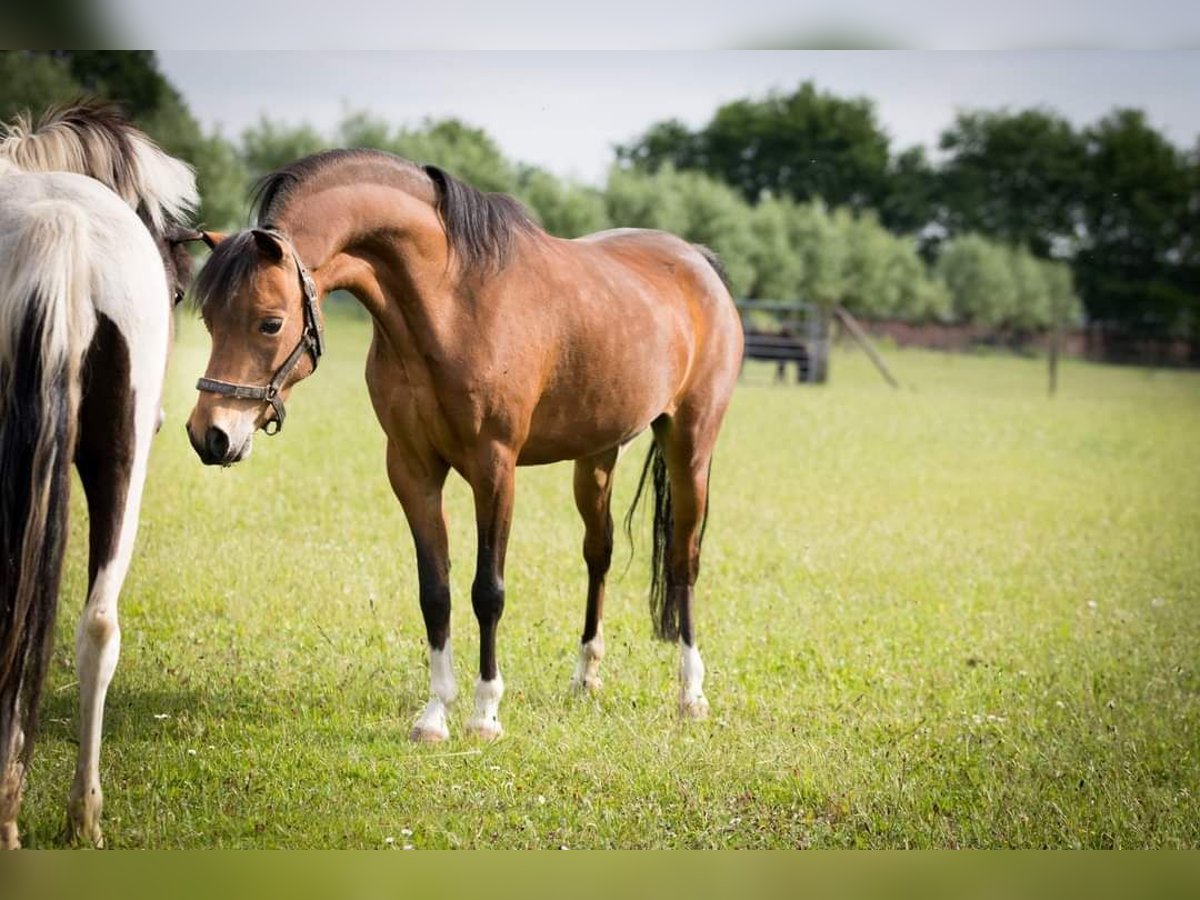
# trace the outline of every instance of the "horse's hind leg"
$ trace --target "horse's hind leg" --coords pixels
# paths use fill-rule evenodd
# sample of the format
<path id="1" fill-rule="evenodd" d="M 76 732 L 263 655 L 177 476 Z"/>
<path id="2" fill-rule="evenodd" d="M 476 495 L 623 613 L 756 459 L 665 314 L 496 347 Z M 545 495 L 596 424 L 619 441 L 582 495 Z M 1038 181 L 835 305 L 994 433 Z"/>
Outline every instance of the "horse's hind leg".
<path id="1" fill-rule="evenodd" d="M 678 416 L 655 427 L 655 434 L 664 452 L 670 488 L 671 512 L 671 533 L 668 553 L 667 604 L 678 611 L 680 658 L 679 676 L 680 680 L 679 713 L 686 718 L 703 719 L 708 715 L 709 705 L 703 691 L 705 668 L 698 649 L 693 626 L 694 587 L 699 573 L 701 540 L 707 505 L 708 479 L 716 427 L 701 427 L 687 416 Z"/>
<path id="2" fill-rule="evenodd" d="M 572 688 L 577 691 L 598 689 L 601 683 L 598 673 L 605 649 L 602 626 L 602 619 L 606 576 L 610 566 L 613 547 L 613 524 L 610 512 L 613 470 L 618 456 L 618 447 L 598 455 L 575 461 L 574 492 L 576 505 L 584 524 L 583 555 L 588 569 L 588 591 L 584 625 L 576 668 L 571 681 Z"/>
<path id="3" fill-rule="evenodd" d="M 480 630 L 480 669 L 475 691 L 475 710 L 467 725 L 468 731 L 475 736 L 489 740 L 499 737 L 503 731 L 497 714 L 504 689 L 504 683 L 497 663 L 496 650 L 497 627 L 505 605 L 504 567 L 513 510 L 516 453 L 498 443 L 485 447 L 467 474 L 474 493 L 477 527 L 477 567 L 472 589 L 472 602 Z"/>
<path id="4" fill-rule="evenodd" d="M 76 633 L 76 660 L 80 691 L 80 738 L 77 765 L 68 803 L 68 838 L 102 846 L 100 822 L 102 795 L 98 768 L 106 694 L 118 661 L 120 646 L 118 599 L 130 562 L 136 535 L 150 441 L 157 412 L 149 398 L 133 395 L 128 378 L 123 376 L 118 358 L 97 363 L 90 368 L 104 375 L 86 384 L 81 409 L 76 464 L 87 497 L 89 514 L 89 594 Z"/>

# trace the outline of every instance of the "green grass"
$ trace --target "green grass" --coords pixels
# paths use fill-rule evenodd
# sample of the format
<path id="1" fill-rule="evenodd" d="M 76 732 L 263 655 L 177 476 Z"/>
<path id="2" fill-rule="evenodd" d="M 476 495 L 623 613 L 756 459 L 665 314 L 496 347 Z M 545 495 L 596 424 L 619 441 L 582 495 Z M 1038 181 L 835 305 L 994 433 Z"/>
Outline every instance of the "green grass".
<path id="1" fill-rule="evenodd" d="M 252 459 L 227 471 L 201 467 L 182 432 L 208 341 L 195 321 L 183 323 L 169 378 L 166 425 L 156 443 L 136 556 L 122 599 L 123 652 L 109 700 L 102 765 L 106 835 L 111 847 L 909 847 L 1196 847 L 1200 841 L 1200 385 L 1197 375 L 1065 363 L 1059 397 L 1044 397 L 1044 364 L 1018 358 L 891 352 L 888 359 L 910 390 L 891 392 L 859 353 L 838 352 L 828 388 L 774 387 L 769 367 L 751 367 L 738 391 L 718 449 L 698 609 L 712 720 L 682 725 L 674 717 L 676 652 L 649 639 L 647 529 L 626 572 L 627 546 L 619 541 L 606 616 L 605 688 L 596 699 L 572 699 L 566 690 L 582 622 L 585 579 L 568 465 L 520 470 L 499 651 L 508 691 L 501 710 L 507 737 L 490 746 L 464 738 L 478 639 L 468 597 L 474 544 L 469 493 L 456 477 L 448 489 L 460 698 L 447 744 L 415 747 L 405 737 L 428 692 L 411 538 L 385 479 L 383 436 L 371 414 L 362 378 L 368 323 L 343 313 L 330 324 L 330 358 L 294 393 L 284 434 L 256 441 Z M 28 846 L 56 844 L 75 755 L 77 691 L 69 647 L 85 586 L 84 518 L 78 490 L 57 649 L 22 821 Z M 616 510 L 626 510 L 646 438 L 619 467 Z"/>

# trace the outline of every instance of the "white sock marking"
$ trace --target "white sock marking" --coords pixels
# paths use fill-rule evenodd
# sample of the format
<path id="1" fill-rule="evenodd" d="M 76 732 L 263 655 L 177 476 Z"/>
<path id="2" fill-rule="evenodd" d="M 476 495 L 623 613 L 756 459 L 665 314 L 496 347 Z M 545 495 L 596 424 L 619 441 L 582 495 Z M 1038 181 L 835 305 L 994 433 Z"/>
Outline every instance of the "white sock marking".
<path id="1" fill-rule="evenodd" d="M 469 730 L 483 737 L 498 737 L 503 730 L 498 718 L 499 705 L 504 692 L 504 681 L 498 670 L 496 678 L 489 681 L 477 679 L 475 691 L 475 712 L 468 724 Z"/>
<path id="2" fill-rule="evenodd" d="M 680 667 L 679 671 L 681 688 L 680 697 L 680 712 L 688 715 L 701 716 L 707 713 L 708 704 L 703 692 L 703 683 L 705 675 L 705 668 L 698 649 L 681 643 Z"/>
<path id="3" fill-rule="evenodd" d="M 602 631 L 598 630 L 596 635 L 589 641 L 580 643 L 577 663 L 571 681 L 572 688 L 576 690 L 589 689 L 597 689 L 602 685 L 599 676 L 599 667 L 605 653 L 605 646 Z"/>
<path id="4" fill-rule="evenodd" d="M 414 735 L 426 739 L 445 740 L 449 735 L 447 717 L 448 707 L 457 698 L 457 685 L 453 671 L 452 649 L 448 639 L 442 650 L 429 649 L 429 662 L 431 689 L 431 698 L 415 724 Z"/>

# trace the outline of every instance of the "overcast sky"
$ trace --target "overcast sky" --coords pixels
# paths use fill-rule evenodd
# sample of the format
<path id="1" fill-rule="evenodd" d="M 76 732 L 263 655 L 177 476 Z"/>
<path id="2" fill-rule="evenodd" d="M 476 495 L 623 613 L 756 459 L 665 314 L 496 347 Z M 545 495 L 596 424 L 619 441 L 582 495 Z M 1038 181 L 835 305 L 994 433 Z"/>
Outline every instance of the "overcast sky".
<path id="1" fill-rule="evenodd" d="M 806 78 L 839 95 L 865 95 L 875 100 L 881 122 L 899 147 L 919 143 L 931 146 L 959 108 L 1047 106 L 1084 125 L 1118 105 L 1141 107 L 1178 145 L 1193 147 L 1200 132 L 1200 51 L 1064 51 L 737 52 L 369 52 L 159 51 L 161 66 L 203 123 L 235 136 L 263 115 L 291 123 L 306 121 L 324 130 L 336 125 L 347 108 L 368 110 L 397 123 L 418 124 L 423 117 L 455 116 L 486 129 L 511 158 L 544 166 L 559 174 L 599 182 L 613 157 L 612 145 L 629 140 L 657 120 L 675 116 L 694 126 L 702 125 L 720 103 L 777 88 L 790 89 Z"/>

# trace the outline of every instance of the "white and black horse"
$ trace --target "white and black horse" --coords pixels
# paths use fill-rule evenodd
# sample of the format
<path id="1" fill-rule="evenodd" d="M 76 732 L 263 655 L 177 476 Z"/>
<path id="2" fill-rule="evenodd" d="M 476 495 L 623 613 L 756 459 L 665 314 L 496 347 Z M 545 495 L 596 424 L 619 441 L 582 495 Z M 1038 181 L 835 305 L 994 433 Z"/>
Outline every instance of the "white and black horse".
<path id="1" fill-rule="evenodd" d="M 0 847 L 19 847 L 17 816 L 37 722 L 38 704 L 50 657 L 66 535 L 71 464 L 76 465 L 87 497 L 90 535 L 88 596 L 75 640 L 81 702 L 81 729 L 77 767 L 68 805 L 69 837 L 101 845 L 99 758 L 104 702 L 119 655 L 118 597 L 131 559 L 151 439 L 160 424 L 162 391 L 171 336 L 171 307 L 181 296 L 191 269 L 182 242 L 202 237 L 184 226 L 198 204 L 192 168 L 165 153 L 110 106 L 80 104 L 49 113 L 35 129 L 23 120 L 9 126 L 0 138 Z"/>

